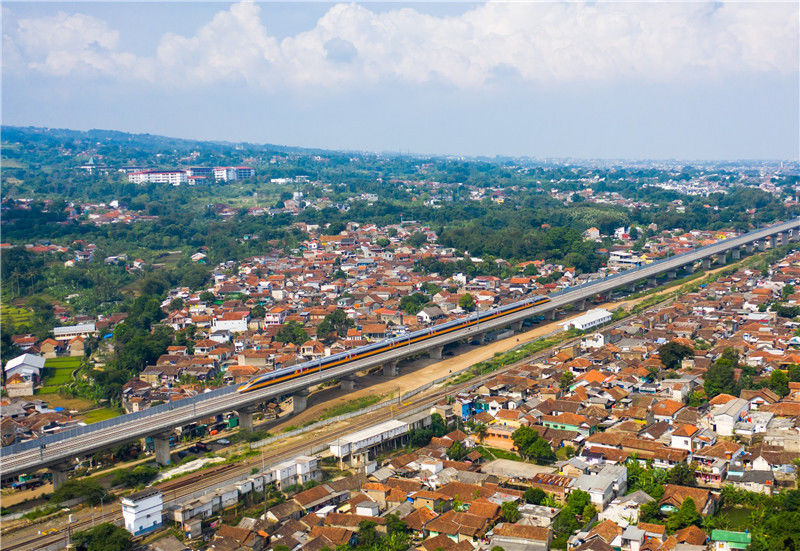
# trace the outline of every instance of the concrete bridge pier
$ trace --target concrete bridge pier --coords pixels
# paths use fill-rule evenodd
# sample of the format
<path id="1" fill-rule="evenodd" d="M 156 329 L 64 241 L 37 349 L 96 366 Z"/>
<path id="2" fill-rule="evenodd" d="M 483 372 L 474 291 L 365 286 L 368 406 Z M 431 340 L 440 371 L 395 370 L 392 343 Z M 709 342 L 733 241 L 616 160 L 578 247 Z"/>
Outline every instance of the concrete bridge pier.
<path id="1" fill-rule="evenodd" d="M 292 409 L 294 415 L 303 411 L 307 408 L 307 400 L 309 393 L 308 389 L 304 389 L 296 392 L 292 394 Z"/>
<path id="2" fill-rule="evenodd" d="M 437 359 L 441 360 L 443 356 L 443 346 L 439 346 L 429 349 L 429 357 L 433 359 Z"/>
<path id="3" fill-rule="evenodd" d="M 169 465 L 171 462 L 169 441 L 172 434 L 171 431 L 153 436 L 155 455 L 156 462 L 160 465 L 165 466 Z"/>
<path id="4" fill-rule="evenodd" d="M 652 287 L 656 287 L 657 285 L 657 281 L 656 277 L 652 277 L 648 278 L 648 285 Z"/>
<path id="5" fill-rule="evenodd" d="M 550 320 L 552 321 L 556 320 L 556 309 L 553 309 L 546 313 L 546 317 Z"/>
<path id="6" fill-rule="evenodd" d="M 789 239 L 789 233 L 788 231 L 784 231 L 779 234 L 780 236 L 780 240 L 782 245 L 786 245 L 788 243 Z"/>
<path id="7" fill-rule="evenodd" d="M 53 487 L 54 491 L 59 489 L 68 479 L 68 473 L 70 469 L 71 465 L 68 463 L 59 463 L 61 464 L 53 465 L 50 469 L 52 475 L 52 479 Z"/>
<path id="8" fill-rule="evenodd" d="M 525 320 L 521 320 L 511 324 L 512 329 L 517 332 L 521 331 L 523 327 L 523 321 Z"/>
<path id="9" fill-rule="evenodd" d="M 772 249 L 776 248 L 777 244 L 777 238 L 775 234 L 769 236 L 769 247 Z"/>
<path id="10" fill-rule="evenodd" d="M 237 411 L 239 419 L 239 429 L 246 432 L 253 432 L 253 417 L 254 413 L 258 410 L 256 406 L 250 406 L 248 407 L 244 407 Z"/>
<path id="11" fill-rule="evenodd" d="M 671 280 L 676 279 L 677 277 L 677 270 L 672 270 L 668 272 L 667 273 L 667 277 Z"/>
<path id="12" fill-rule="evenodd" d="M 767 246 L 766 240 L 763 239 L 758 241 L 758 247 L 761 252 L 765 251 Z"/>
<path id="13" fill-rule="evenodd" d="M 575 305 L 577 308 L 577 309 L 582 311 L 586 309 L 586 304 L 587 302 L 585 298 L 577 302 Z"/>
<path id="14" fill-rule="evenodd" d="M 754 251 L 754 247 L 753 243 L 748 243 L 745 245 L 744 246 L 746 254 L 752 254 Z"/>
<path id="15" fill-rule="evenodd" d="M 397 360 L 393 360 L 386 363 L 383 367 L 383 375 L 389 377 L 395 377 L 399 375 L 399 369 Z"/>
<path id="16" fill-rule="evenodd" d="M 739 260 L 741 257 L 741 252 L 739 248 L 735 248 L 731 250 L 732 259 L 735 260 Z"/>
<path id="17" fill-rule="evenodd" d="M 340 384 L 341 389 L 346 391 L 351 392 L 355 389 L 355 383 L 356 385 L 355 377 L 349 376 L 341 379 Z"/>
<path id="18" fill-rule="evenodd" d="M 703 258 L 702 263 L 703 269 L 708 271 L 711 267 L 713 260 L 711 257 L 705 257 L 707 258 Z"/>

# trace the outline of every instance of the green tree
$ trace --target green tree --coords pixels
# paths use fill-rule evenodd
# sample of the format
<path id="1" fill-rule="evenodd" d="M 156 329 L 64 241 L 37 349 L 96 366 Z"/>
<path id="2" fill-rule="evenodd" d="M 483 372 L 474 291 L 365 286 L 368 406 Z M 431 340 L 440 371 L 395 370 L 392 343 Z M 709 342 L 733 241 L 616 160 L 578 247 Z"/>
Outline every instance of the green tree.
<path id="1" fill-rule="evenodd" d="M 767 383 L 769 388 L 774 392 L 780 396 L 785 396 L 789 394 L 789 384 L 790 380 L 788 375 L 779 369 L 775 369 L 771 374 Z"/>
<path id="2" fill-rule="evenodd" d="M 562 390 L 569 388 L 572 382 L 575 378 L 575 375 L 569 370 L 563 371 L 559 380 L 559 385 Z"/>
<path id="3" fill-rule="evenodd" d="M 675 341 L 670 341 L 660 347 L 658 352 L 659 358 L 667 370 L 676 370 L 680 368 L 682 360 L 693 355 L 695 351 L 691 348 Z"/>
<path id="4" fill-rule="evenodd" d="M 410 295 L 405 295 L 401 298 L 399 306 L 404 312 L 411 315 L 415 315 L 429 302 L 429 298 L 425 295 L 421 293 L 414 293 Z"/>
<path id="5" fill-rule="evenodd" d="M 388 238 L 384 237 L 380 237 L 376 240 L 376 244 L 380 247 L 384 248 L 390 245 L 390 241 Z"/>
<path id="6" fill-rule="evenodd" d="M 213 292 L 209 291 L 204 291 L 200 293 L 199 297 L 200 301 L 205 303 L 209 303 L 213 302 L 216 298 Z"/>
<path id="7" fill-rule="evenodd" d="M 128 531 L 109 522 L 106 522 L 88 530 L 76 532 L 72 534 L 72 540 L 77 550 L 82 551 L 130 551 L 133 547 L 133 540 L 131 535 Z"/>
<path id="8" fill-rule="evenodd" d="M 176 297 L 170 301 L 169 308 L 170 311 L 180 310 L 184 307 L 185 303 L 180 297 Z"/>
<path id="9" fill-rule="evenodd" d="M 423 244 L 427 242 L 427 237 L 425 233 L 420 232 L 416 232 L 410 236 L 406 240 L 406 244 L 414 248 L 420 248 Z"/>
<path id="10" fill-rule="evenodd" d="M 253 319 L 259 319 L 263 321 L 266 314 L 266 310 L 264 306 L 260 304 L 256 304 L 250 311 L 250 317 Z"/>
<path id="11" fill-rule="evenodd" d="M 540 488 L 530 487 L 526 489 L 523 497 L 527 503 L 537 505 L 539 505 L 543 503 L 547 496 L 545 492 Z"/>
<path id="12" fill-rule="evenodd" d="M 671 484 L 686 486 L 694 486 L 696 483 L 694 467 L 685 462 L 679 462 L 669 472 L 667 476 L 667 482 Z"/>
<path id="13" fill-rule="evenodd" d="M 431 418 L 431 429 L 434 437 L 441 437 L 448 433 L 447 425 L 439 413 L 434 413 Z"/>
<path id="14" fill-rule="evenodd" d="M 579 515 L 582 514 L 587 505 L 591 504 L 591 497 L 589 493 L 581 490 L 574 490 L 569 495 L 567 499 L 567 507 L 575 513 Z"/>
<path id="15" fill-rule="evenodd" d="M 689 497 L 684 500 L 679 509 L 671 514 L 668 518 L 666 523 L 667 529 L 673 532 L 693 524 L 699 526 L 702 521 L 701 515 L 697 512 L 694 500 Z"/>
<path id="16" fill-rule="evenodd" d="M 516 501 L 505 501 L 501 506 L 501 515 L 504 521 L 510 523 L 516 523 L 521 516 Z"/>
<path id="17" fill-rule="evenodd" d="M 372 521 L 365 520 L 360 522 L 356 536 L 359 548 L 370 548 L 377 545 L 380 541 L 380 536 L 375 528 L 378 525 Z"/>
<path id="18" fill-rule="evenodd" d="M 447 455 L 451 460 L 456 461 L 460 461 L 464 459 L 467 455 L 468 451 L 459 441 L 455 441 L 447 450 Z"/>
<path id="19" fill-rule="evenodd" d="M 282 326 L 276 335 L 276 340 L 283 343 L 292 343 L 299 345 L 308 340 L 308 334 L 300 323 L 293 321 L 289 321 Z"/>
<path id="20" fill-rule="evenodd" d="M 466 311 L 471 311 L 475 309 L 476 304 L 473 295 L 466 293 L 460 297 L 458 301 L 458 306 Z"/>
<path id="21" fill-rule="evenodd" d="M 539 464 L 548 464 L 553 462 L 556 458 L 555 454 L 547 441 L 538 436 L 538 432 L 529 427 L 520 427 L 511 435 L 518 452 L 524 457 L 532 459 Z"/>
<path id="22" fill-rule="evenodd" d="M 720 394 L 726 393 L 733 395 L 738 395 L 738 386 L 736 382 L 734 370 L 738 365 L 738 354 L 732 349 L 726 349 L 723 354 L 707 371 L 704 377 L 704 389 L 708 398 L 711 399 Z"/>

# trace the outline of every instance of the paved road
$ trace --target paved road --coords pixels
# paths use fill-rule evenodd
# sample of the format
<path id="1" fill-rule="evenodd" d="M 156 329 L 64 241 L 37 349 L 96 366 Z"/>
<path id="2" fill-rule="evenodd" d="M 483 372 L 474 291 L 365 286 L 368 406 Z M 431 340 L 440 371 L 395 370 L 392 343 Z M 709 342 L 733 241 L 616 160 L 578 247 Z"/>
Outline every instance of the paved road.
<path id="1" fill-rule="evenodd" d="M 172 404 L 172 409 L 129 420 L 125 416 L 119 417 L 114 426 L 83 427 L 84 434 L 65 437 L 59 441 L 47 443 L 45 447 L 3 454 L 3 476 L 10 476 L 71 461 L 75 458 L 121 443 L 152 435 L 161 434 L 183 425 L 221 413 L 242 409 L 276 397 L 298 392 L 325 381 L 382 365 L 450 343 L 506 326 L 533 316 L 545 314 L 553 310 L 687 266 L 703 259 L 724 253 L 790 230 L 796 237 L 800 228 L 800 218 L 790 221 L 701 248 L 607 278 L 550 295 L 550 302 L 505 317 L 390 351 L 328 370 L 252 392 L 241 394 L 231 387 L 204 399 L 185 405 L 180 402 Z"/>

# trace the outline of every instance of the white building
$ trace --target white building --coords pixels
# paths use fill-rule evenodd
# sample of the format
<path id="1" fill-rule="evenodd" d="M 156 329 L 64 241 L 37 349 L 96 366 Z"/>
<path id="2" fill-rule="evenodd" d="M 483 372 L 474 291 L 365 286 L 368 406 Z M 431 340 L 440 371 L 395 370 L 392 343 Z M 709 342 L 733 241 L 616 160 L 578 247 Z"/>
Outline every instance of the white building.
<path id="1" fill-rule="evenodd" d="M 138 536 L 155 530 L 162 526 L 163 501 L 161 492 L 154 488 L 151 488 L 132 494 L 126 497 L 121 498 L 122 510 L 125 527 L 132 535 Z"/>
<path id="2" fill-rule="evenodd" d="M 240 166 L 236 167 L 216 167 L 213 169 L 214 179 L 217 181 L 231 181 L 245 179 L 254 177 L 255 171 L 253 167 Z"/>
<path id="3" fill-rule="evenodd" d="M 97 334 L 96 326 L 94 322 L 79 324 L 72 326 L 66 326 L 56 327 L 53 329 L 53 333 L 56 340 L 70 340 L 78 336 L 85 337 L 91 336 Z"/>
<path id="4" fill-rule="evenodd" d="M 26 381 L 30 381 L 39 380 L 41 371 L 44 367 L 45 362 L 45 358 L 37 355 L 26 353 L 10 360 L 6 363 L 5 370 L 5 374 L 6 380 L 10 379 L 13 375 L 20 375 Z"/>
<path id="5" fill-rule="evenodd" d="M 736 423 L 742 420 L 748 409 L 749 405 L 748 401 L 740 398 L 736 398 L 714 408 L 709 414 L 712 421 L 712 426 L 716 433 L 721 436 L 734 436 L 734 427 Z"/>
<path id="6" fill-rule="evenodd" d="M 318 466 L 318 461 L 317 457 L 311 456 L 298 456 L 293 459 L 274 465 L 264 472 L 267 483 L 274 483 L 279 490 L 295 484 L 303 485 L 312 480 L 320 481 L 322 477 L 322 473 Z"/>
<path id="7" fill-rule="evenodd" d="M 366 452 L 373 447 L 393 440 L 408 433 L 408 424 L 402 421 L 396 420 L 390 420 L 368 428 L 348 435 L 340 437 L 330 444 L 330 450 L 333 455 L 338 458 L 342 458 L 354 454 Z"/>
<path id="8" fill-rule="evenodd" d="M 149 183 L 163 183 L 170 184 L 175 186 L 188 183 L 188 173 L 183 170 L 164 171 L 150 170 L 133 172 L 128 175 L 129 182 L 138 184 Z"/>
<path id="9" fill-rule="evenodd" d="M 241 333 L 247 331 L 249 319 L 249 312 L 229 312 L 224 314 L 220 318 L 214 317 L 212 324 L 212 332 L 228 330 L 232 333 Z"/>
<path id="10" fill-rule="evenodd" d="M 584 331 L 611 321 L 612 320 L 612 316 L 610 312 L 604 309 L 594 309 L 588 311 L 584 314 L 560 324 L 565 331 L 566 331 L 573 327 L 579 330 Z"/>
<path id="11" fill-rule="evenodd" d="M 609 254 L 608 267 L 612 268 L 625 270 L 641 266 L 644 262 L 641 258 L 628 251 L 613 251 Z"/>

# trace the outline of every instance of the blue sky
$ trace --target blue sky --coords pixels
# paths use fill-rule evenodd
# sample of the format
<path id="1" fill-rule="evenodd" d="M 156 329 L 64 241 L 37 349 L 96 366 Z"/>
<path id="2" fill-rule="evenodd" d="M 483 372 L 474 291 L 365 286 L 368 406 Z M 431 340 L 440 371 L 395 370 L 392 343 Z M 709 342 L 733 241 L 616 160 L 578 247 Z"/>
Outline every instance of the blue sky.
<path id="1" fill-rule="evenodd" d="M 622 2 L 363 3 L 21 3 L 3 3 L 3 124 L 112 129 L 200 139 L 219 139 L 341 149 L 475 155 L 522 155 L 538 157 L 697 159 L 798 159 L 799 140 L 798 7 L 797 3 L 628 3 Z"/>

